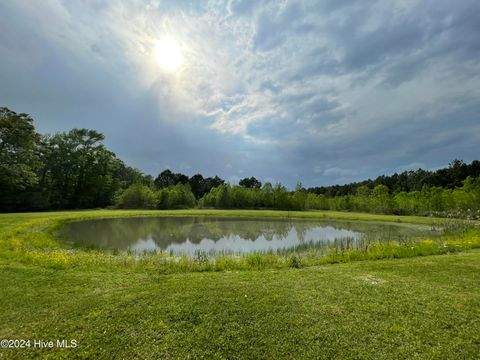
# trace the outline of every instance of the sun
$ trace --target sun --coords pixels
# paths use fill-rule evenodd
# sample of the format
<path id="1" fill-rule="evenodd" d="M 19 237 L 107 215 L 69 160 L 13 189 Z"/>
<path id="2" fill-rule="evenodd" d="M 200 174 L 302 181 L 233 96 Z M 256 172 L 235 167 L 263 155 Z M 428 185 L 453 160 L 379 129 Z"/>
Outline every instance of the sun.
<path id="1" fill-rule="evenodd" d="M 167 71 L 172 72 L 176 70 L 181 66 L 183 62 L 183 58 L 181 50 L 179 45 L 172 37 L 167 37 L 156 41 L 155 45 L 154 52 L 155 57 L 158 64 L 162 69 Z"/>

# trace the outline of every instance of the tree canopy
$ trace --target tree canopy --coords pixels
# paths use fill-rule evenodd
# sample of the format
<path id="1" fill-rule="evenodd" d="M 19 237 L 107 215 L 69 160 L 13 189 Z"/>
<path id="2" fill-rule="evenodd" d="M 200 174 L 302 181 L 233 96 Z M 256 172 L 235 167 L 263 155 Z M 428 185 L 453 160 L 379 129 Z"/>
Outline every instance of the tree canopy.
<path id="1" fill-rule="evenodd" d="M 248 188 L 261 188 L 262 185 L 260 181 L 258 181 L 255 177 L 251 177 L 249 178 L 245 178 L 239 181 L 239 185 Z"/>
<path id="2" fill-rule="evenodd" d="M 163 209 L 200 207 L 233 208 L 267 208 L 291 210 L 319 209 L 346 210 L 401 214 L 439 215 L 444 216 L 451 215 L 480 218 L 480 161 L 476 160 L 469 164 L 459 160 L 452 161 L 447 168 L 431 171 L 419 169 L 348 184 L 317 187 L 306 189 L 299 182 L 293 192 L 280 184 L 262 183 L 253 176 L 242 178 L 237 186 L 229 184 L 219 177 L 205 177 L 201 174 L 187 175 L 166 169 L 155 178 L 127 165 L 103 144 L 104 135 L 92 129 L 73 129 L 69 131 L 43 135 L 36 132 L 31 116 L 2 107 L 0 111 L 0 211 L 14 211 L 87 208 L 114 206 L 122 208 L 154 208 Z"/>

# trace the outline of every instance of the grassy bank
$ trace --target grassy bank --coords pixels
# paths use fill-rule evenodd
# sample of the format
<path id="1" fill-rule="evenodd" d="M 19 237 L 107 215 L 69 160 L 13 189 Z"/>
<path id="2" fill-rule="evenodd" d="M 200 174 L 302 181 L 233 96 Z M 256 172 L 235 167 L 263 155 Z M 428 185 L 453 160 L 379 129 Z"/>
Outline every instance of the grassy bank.
<path id="1" fill-rule="evenodd" d="M 445 256 L 418 257 L 413 259 L 369 261 L 296 269 L 254 271 L 193 273 L 162 275 L 154 272 L 58 270 L 1 261 L 2 289 L 0 296 L 0 338 L 53 340 L 60 339 L 76 340 L 79 346 L 74 349 L 0 349 L 0 359 L 44 357 L 55 358 L 142 358 L 147 359 L 170 358 L 278 358 L 435 359 L 474 359 L 480 351 L 480 283 L 480 251 L 474 250 L 467 253 Z"/>
<path id="2" fill-rule="evenodd" d="M 152 358 L 364 358 L 368 359 L 413 358 L 474 358 L 480 351 L 480 250 L 462 251 L 480 246 L 478 230 L 458 231 L 438 241 L 426 239 L 408 245 L 394 244 L 379 244 L 364 251 L 333 252 L 321 257 L 302 255 L 253 255 L 202 260 L 170 257 L 164 254 L 141 256 L 70 249 L 55 239 L 55 233 L 65 221 L 121 216 L 198 215 L 270 217 L 405 222 L 435 225 L 445 221 L 440 219 L 332 212 L 298 212 L 189 210 L 183 211 L 99 211 L 83 211 L 0 215 L 0 271 L 3 279 L 0 297 L 0 339 L 30 339 L 30 347 L 19 349 L 0 349 L 0 358 Z M 76 340 L 78 347 L 71 349 L 34 347 L 34 340 L 51 341 Z M 448 252 L 452 255 L 420 257 Z"/>
<path id="3" fill-rule="evenodd" d="M 304 267 L 344 262 L 390 258 L 403 258 L 456 252 L 480 247 L 480 232 L 473 227 L 470 231 L 456 231 L 440 240 L 421 239 L 411 243 L 383 243 L 373 244 L 364 250 L 346 250 L 338 251 L 334 249 L 320 256 L 317 252 L 311 251 L 300 254 L 254 254 L 239 256 L 223 256 L 194 258 L 182 257 L 173 257 L 165 253 L 146 255 L 140 257 L 133 254 L 105 252 L 92 250 L 70 249 L 56 239 L 56 232 L 65 222 L 86 219 L 119 217 L 175 215 L 179 216 L 202 215 L 278 218 L 328 219 L 339 220 L 384 221 L 402 223 L 440 225 L 444 223 L 445 219 L 426 217 L 380 215 L 326 211 L 304 212 L 229 210 L 187 210 L 165 211 L 117 210 L 95 210 L 91 211 L 79 211 L 13 214 L 0 214 L 0 257 L 7 260 L 57 269 L 110 269 L 115 268 L 124 269 L 151 270 L 167 273 L 201 271 L 245 270 L 258 269 L 276 269 L 290 267 Z"/>

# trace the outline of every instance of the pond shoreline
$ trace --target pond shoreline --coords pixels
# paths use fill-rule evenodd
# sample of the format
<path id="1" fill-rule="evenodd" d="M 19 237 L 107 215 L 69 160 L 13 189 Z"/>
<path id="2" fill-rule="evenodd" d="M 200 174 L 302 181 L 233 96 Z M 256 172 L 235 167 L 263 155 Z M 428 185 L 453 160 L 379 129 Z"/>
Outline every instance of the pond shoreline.
<path id="1" fill-rule="evenodd" d="M 435 226 L 451 220 L 437 218 L 409 216 L 374 215 L 370 214 L 321 211 L 298 212 L 250 210 L 200 210 L 151 211 L 139 210 L 101 210 L 11 214 L 0 214 L 1 257 L 28 264 L 33 264 L 49 268 L 72 269 L 89 269 L 93 266 L 107 270 L 116 268 L 159 271 L 163 273 L 201 271 L 243 270 L 277 268 L 295 268 L 354 261 L 394 258 L 401 258 L 459 252 L 480 247 L 480 238 L 478 226 L 467 231 L 453 233 L 439 243 L 427 238 L 412 244 L 379 244 L 370 248 L 366 251 L 333 251 L 328 255 L 319 257 L 314 254 L 301 255 L 297 254 L 281 255 L 257 253 L 239 256 L 220 256 L 214 259 L 207 256 L 192 258 L 173 256 L 165 254 L 145 255 L 140 258 L 132 254 L 106 254 L 100 251 L 69 249 L 57 239 L 58 231 L 64 223 L 79 220 L 122 217 L 211 215 L 216 216 L 278 218 L 293 219 L 324 220 L 373 221 L 431 225 Z"/>
<path id="2" fill-rule="evenodd" d="M 120 252 L 130 252 L 140 255 L 159 252 L 177 256 L 197 256 L 239 255 L 250 253 L 303 253 L 315 251 L 319 256 L 334 247 L 343 250 L 352 250 L 366 247 L 375 243 L 414 241 L 416 239 L 428 237 L 436 238 L 442 233 L 430 225 L 390 222 L 319 219 L 305 219 L 278 217 L 250 217 L 203 215 L 180 216 L 170 215 L 157 216 L 99 219 L 65 222 L 59 232 L 61 240 L 75 247 Z"/>

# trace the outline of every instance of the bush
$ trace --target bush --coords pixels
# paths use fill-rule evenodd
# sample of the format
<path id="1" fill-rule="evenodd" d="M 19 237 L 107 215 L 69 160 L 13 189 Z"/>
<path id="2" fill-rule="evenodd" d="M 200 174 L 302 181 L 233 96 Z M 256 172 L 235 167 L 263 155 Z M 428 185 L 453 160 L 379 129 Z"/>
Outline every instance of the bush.
<path id="1" fill-rule="evenodd" d="M 132 209 L 151 209 L 155 208 L 157 201 L 156 197 L 153 191 L 148 187 L 138 183 L 133 184 L 125 190 L 118 194 L 117 194 L 115 203 L 117 208 Z"/>
<path id="2" fill-rule="evenodd" d="M 158 191 L 157 194 L 157 208 L 162 209 L 169 209 L 192 208 L 195 206 L 195 197 L 189 185 L 178 184 L 178 185 L 168 187 Z"/>
<path id="3" fill-rule="evenodd" d="M 290 256 L 289 261 L 289 267 L 294 268 L 301 268 L 302 266 L 300 257 L 296 254 L 294 254 Z"/>

